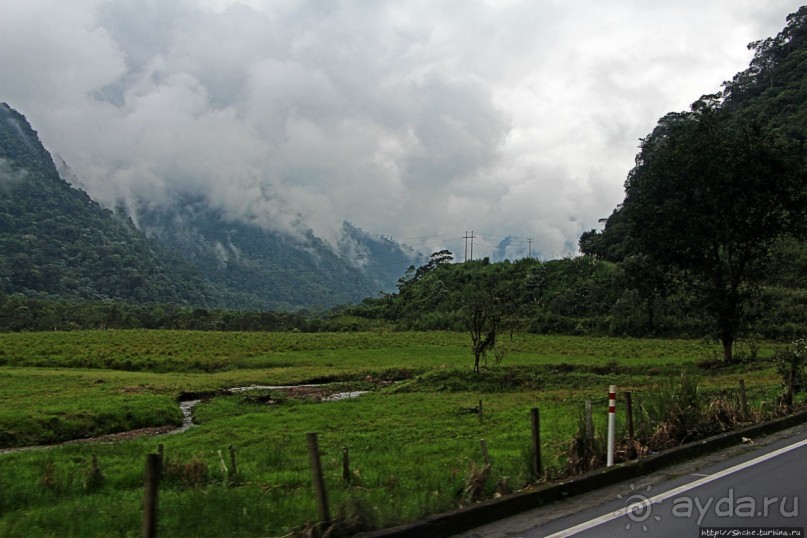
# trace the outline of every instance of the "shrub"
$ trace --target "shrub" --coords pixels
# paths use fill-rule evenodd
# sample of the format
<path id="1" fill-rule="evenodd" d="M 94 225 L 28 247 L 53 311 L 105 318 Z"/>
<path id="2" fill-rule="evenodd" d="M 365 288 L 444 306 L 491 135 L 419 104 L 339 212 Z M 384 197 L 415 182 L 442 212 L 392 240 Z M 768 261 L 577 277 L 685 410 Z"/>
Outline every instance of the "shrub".
<path id="1" fill-rule="evenodd" d="M 785 389 L 785 393 L 783 397 L 783 403 L 789 407 L 793 404 L 794 397 L 796 393 L 807 391 L 807 373 L 804 366 L 807 362 L 807 343 L 803 337 L 788 347 L 781 347 L 776 350 L 774 358 L 777 371 L 782 379 Z"/>
<path id="2" fill-rule="evenodd" d="M 639 421 L 639 436 L 646 445 L 656 448 L 662 448 L 678 445 L 692 440 L 700 434 L 706 425 L 703 420 L 703 406 L 696 379 L 689 373 L 683 372 L 677 382 L 671 379 L 669 383 L 658 386 L 643 398 L 639 406 L 640 412 Z"/>

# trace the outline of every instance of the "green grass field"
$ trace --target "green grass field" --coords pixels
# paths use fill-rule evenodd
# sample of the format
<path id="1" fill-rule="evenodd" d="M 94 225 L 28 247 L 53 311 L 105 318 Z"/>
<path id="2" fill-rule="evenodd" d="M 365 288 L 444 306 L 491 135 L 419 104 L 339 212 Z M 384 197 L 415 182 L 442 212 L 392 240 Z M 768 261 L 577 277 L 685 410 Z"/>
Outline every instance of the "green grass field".
<path id="1" fill-rule="evenodd" d="M 638 401 L 685 370 L 698 376 L 700 390 L 718 394 L 731 393 L 744 378 L 754 409 L 764 409 L 775 398 L 780 384 L 768 360 L 773 348 L 763 347 L 760 359 L 727 368 L 702 370 L 696 364 L 715 355 L 719 347 L 699 341 L 565 337 L 521 335 L 503 341 L 509 350 L 502 364 L 473 374 L 469 336 L 455 333 L 226 333 L 154 331 L 103 331 L 91 332 L 0 334 L 0 447 L 44 444 L 150 426 L 179 425 L 183 419 L 176 400 L 182 394 L 205 393 L 209 396 L 193 412 L 198 425 L 180 434 L 103 443 L 95 442 L 0 454 L 0 536 L 140 536 L 145 455 L 164 444 L 165 470 L 160 495 L 159 532 L 166 536 L 283 536 L 317 520 L 304 434 L 318 431 L 332 513 L 343 533 L 393 525 L 472 502 L 466 491 L 470 475 L 483 464 L 479 440 L 485 438 L 493 467 L 483 494 L 518 490 L 535 482 L 529 471 L 530 408 L 540 408 L 543 462 L 551 470 L 562 472 L 571 440 L 579 426 L 586 397 L 594 402 L 596 432 L 604 435 L 608 385 L 634 391 Z M 339 382 L 341 387 L 372 391 L 356 399 L 320 403 L 292 398 L 280 391 L 216 392 L 227 388 L 252 385 L 283 385 L 326 381 Z M 349 447 L 352 480 L 342 482 L 342 453 Z M 232 484 L 229 445 L 237 447 L 238 479 Z M 483 400 L 483 420 L 472 410 Z M 91 470 L 95 455 L 103 477 Z"/>

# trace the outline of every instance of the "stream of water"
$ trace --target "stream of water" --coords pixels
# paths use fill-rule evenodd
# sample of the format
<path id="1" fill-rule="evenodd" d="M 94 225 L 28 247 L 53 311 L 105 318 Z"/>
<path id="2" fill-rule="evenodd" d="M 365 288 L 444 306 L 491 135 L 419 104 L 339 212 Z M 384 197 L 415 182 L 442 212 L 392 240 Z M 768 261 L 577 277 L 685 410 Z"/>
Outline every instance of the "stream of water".
<path id="1" fill-rule="evenodd" d="M 194 399 L 180 402 L 180 409 L 183 414 L 183 425 L 179 428 L 168 433 L 170 435 L 185 432 L 194 425 L 192 415 L 195 406 L 204 401 L 200 399 Z M 258 385 L 254 385 L 242 387 L 237 387 L 226 389 L 226 391 L 234 394 L 241 393 L 253 390 L 288 390 L 303 387 L 314 388 L 326 386 L 324 385 L 309 384 L 305 385 L 275 386 Z M 370 391 L 350 391 L 348 392 L 335 393 L 323 398 L 322 402 L 332 402 L 355 398 Z"/>
<path id="2" fill-rule="evenodd" d="M 181 427 L 172 430 L 155 436 L 168 435 L 172 435 L 184 432 L 194 426 L 193 417 L 193 408 L 205 400 L 199 399 L 179 401 L 179 406 L 183 416 L 183 423 Z M 267 386 L 254 385 L 243 387 L 237 387 L 226 389 L 226 391 L 235 394 L 241 393 L 253 390 L 289 390 L 302 387 L 314 388 L 327 386 L 323 385 L 307 384 L 309 385 Z M 91 438 L 50 445 L 42 445 L 4 449 L 0 449 L 0 455 L 16 452 L 47 449 L 69 443 L 75 443 L 76 441 L 87 442 L 91 442 L 96 439 Z M 335 393 L 323 398 L 322 402 L 332 402 L 355 398 L 369 391 L 350 391 L 348 392 Z"/>

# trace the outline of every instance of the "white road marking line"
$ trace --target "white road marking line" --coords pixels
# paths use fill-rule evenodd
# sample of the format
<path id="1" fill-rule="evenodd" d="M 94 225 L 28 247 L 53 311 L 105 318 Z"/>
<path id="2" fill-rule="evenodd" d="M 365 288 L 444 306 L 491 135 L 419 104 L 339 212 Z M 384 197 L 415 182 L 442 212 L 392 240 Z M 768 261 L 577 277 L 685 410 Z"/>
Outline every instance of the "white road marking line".
<path id="1" fill-rule="evenodd" d="M 596 518 L 550 535 L 544 538 L 563 538 L 571 536 L 621 517 L 638 509 L 655 504 L 684 492 L 695 488 L 783 454 L 807 445 L 806 439 L 777 450 L 697 480 L 652 497 L 642 503 L 635 503 L 611 513 Z"/>

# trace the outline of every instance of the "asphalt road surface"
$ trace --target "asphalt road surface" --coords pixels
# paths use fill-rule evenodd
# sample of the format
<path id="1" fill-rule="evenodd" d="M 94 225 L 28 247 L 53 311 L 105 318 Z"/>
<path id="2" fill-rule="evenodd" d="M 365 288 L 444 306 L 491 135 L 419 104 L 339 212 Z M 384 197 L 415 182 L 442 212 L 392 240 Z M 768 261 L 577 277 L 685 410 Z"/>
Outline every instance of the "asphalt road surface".
<path id="1" fill-rule="evenodd" d="M 807 426 L 800 426 L 784 432 L 668 469 L 629 483 L 623 483 L 530 511 L 459 535 L 463 538 L 555 538 L 571 536 L 582 538 L 660 537 L 693 538 L 704 536 L 777 536 L 804 537 L 807 524 Z"/>

